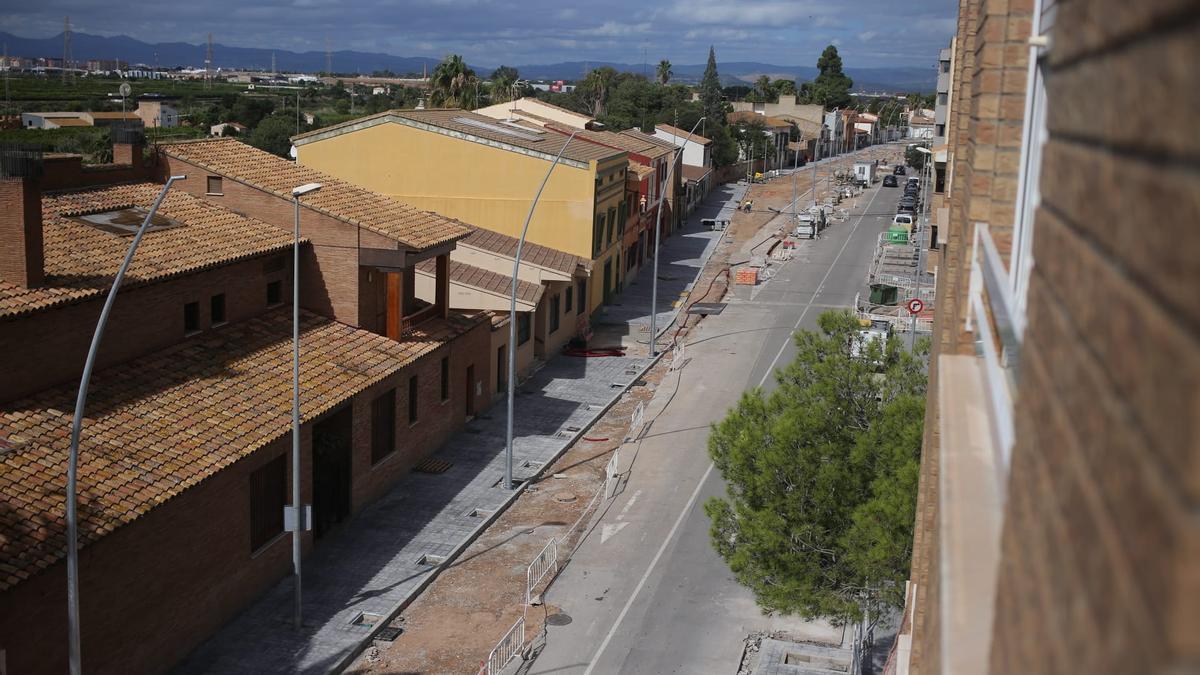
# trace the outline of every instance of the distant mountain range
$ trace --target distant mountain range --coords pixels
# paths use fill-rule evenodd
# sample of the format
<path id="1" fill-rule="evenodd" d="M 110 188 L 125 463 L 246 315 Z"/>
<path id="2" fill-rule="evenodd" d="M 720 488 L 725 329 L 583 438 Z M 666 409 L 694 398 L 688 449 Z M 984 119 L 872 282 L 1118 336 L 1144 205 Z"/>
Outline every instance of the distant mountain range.
<path id="1" fill-rule="evenodd" d="M 176 42 L 150 44 L 127 36 L 106 37 L 72 32 L 72 58 L 79 61 L 91 59 L 115 59 L 161 67 L 203 67 L 207 46 Z M 298 52 L 260 48 L 231 47 L 214 43 L 213 54 L 214 68 L 270 70 L 273 54 L 276 70 L 288 72 L 318 72 L 325 69 L 326 53 L 318 51 Z M 931 68 L 911 67 L 881 67 L 877 68 L 847 68 L 846 72 L 854 81 L 856 90 L 874 91 L 933 92 L 936 84 L 936 74 Z M 398 74 L 419 73 L 426 67 L 431 70 L 441 59 L 430 57 L 403 57 L 389 54 L 343 50 L 331 54 L 335 72 L 369 73 L 388 69 Z M 533 80 L 580 79 L 591 67 L 610 66 L 620 71 L 654 75 L 655 64 L 634 64 L 594 61 L 577 61 L 549 64 L 516 65 L 522 77 Z M 817 70 L 810 66 L 785 66 L 755 62 L 720 62 L 718 66 L 724 84 L 750 83 L 763 73 L 776 78 L 813 79 Z M 4 42 L 10 55 L 26 57 L 62 57 L 62 35 L 46 38 L 24 38 L 0 31 L 0 41 Z M 672 65 L 675 80 L 689 83 L 699 81 L 706 65 Z M 487 75 L 494 67 L 472 65 L 478 74 Z"/>

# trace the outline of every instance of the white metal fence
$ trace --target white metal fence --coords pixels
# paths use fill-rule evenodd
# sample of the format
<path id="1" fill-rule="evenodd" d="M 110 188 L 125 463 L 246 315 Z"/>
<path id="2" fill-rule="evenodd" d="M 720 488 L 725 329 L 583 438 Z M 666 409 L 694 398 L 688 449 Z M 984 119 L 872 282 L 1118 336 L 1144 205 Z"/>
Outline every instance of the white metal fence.
<path id="1" fill-rule="evenodd" d="M 481 675 L 496 675 L 514 658 L 522 651 L 524 643 L 525 618 L 523 614 L 491 651 L 487 661 L 480 671 Z"/>
<path id="2" fill-rule="evenodd" d="M 614 451 L 612 457 L 606 466 L 605 497 L 606 500 L 612 499 L 615 495 L 620 475 L 618 472 L 619 460 L 619 449 Z"/>
<path id="3" fill-rule="evenodd" d="M 629 442 L 637 439 L 644 423 L 645 407 L 644 402 L 639 402 L 631 416 L 630 426 L 625 441 Z"/>
<path id="4" fill-rule="evenodd" d="M 531 604 L 534 596 L 534 591 L 548 574 L 558 573 L 558 547 L 556 538 L 551 538 L 538 555 L 527 567 L 525 605 Z"/>

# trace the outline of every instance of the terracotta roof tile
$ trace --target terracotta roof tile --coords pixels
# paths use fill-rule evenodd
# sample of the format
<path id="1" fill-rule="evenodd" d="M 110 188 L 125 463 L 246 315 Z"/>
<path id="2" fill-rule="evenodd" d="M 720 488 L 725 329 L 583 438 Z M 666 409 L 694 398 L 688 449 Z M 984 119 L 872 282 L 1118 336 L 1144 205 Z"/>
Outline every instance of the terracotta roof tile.
<path id="1" fill-rule="evenodd" d="M 291 311 L 284 308 L 194 337 L 154 354 L 98 372 L 93 379 L 81 442 L 79 472 L 80 539 L 85 547 L 290 432 Z M 65 513 L 64 493 L 70 428 L 76 384 L 70 383 L 0 406 L 0 514 L 0 592 L 19 583 L 64 557 Z M 300 326 L 303 352 L 301 364 L 302 419 L 310 421 L 490 317 L 480 314 L 427 321 L 405 334 L 400 342 L 305 312 Z"/>
<path id="2" fill-rule="evenodd" d="M 101 295 L 108 290 L 129 246 L 130 236 L 108 232 L 74 218 L 77 214 L 102 212 L 135 206 L 148 210 L 163 186 L 152 183 L 138 183 L 87 190 L 47 194 L 42 197 L 45 283 L 33 289 L 0 279 L 0 320 Z M 124 281 L 126 287 L 141 285 L 291 247 L 292 235 L 285 230 L 216 206 L 176 189 L 168 193 L 158 213 L 184 225 L 146 233 Z"/>
<path id="3" fill-rule="evenodd" d="M 698 182 L 711 173 L 712 171 L 711 167 L 703 167 L 684 164 L 682 167 L 682 176 L 687 181 L 694 182 Z"/>
<path id="4" fill-rule="evenodd" d="M 522 264 L 527 263 L 573 276 L 581 265 L 587 270 L 590 266 L 590 260 L 548 247 L 526 241 L 522 251 Z M 519 242 L 517 238 L 480 228 L 473 228 L 472 234 L 460 241 L 462 245 L 471 246 L 513 259 Z"/>
<path id="5" fill-rule="evenodd" d="M 652 160 L 673 152 L 675 146 L 665 147 L 658 144 L 657 139 L 653 142 L 646 140 L 645 134 L 633 135 L 622 132 L 586 130 L 580 130 L 558 123 L 547 123 L 545 127 L 563 135 L 576 134 L 576 139 L 583 139 L 593 144 L 627 152 L 631 152 L 645 156 Z"/>
<path id="6" fill-rule="evenodd" d="M 484 269 L 451 259 L 448 266 L 450 281 L 483 291 L 508 297 L 511 291 L 511 276 Z M 543 292 L 543 285 L 536 283 L 519 280 L 517 286 L 517 299 L 536 306 Z M 430 275 L 436 274 L 436 260 L 428 259 L 417 264 L 418 271 Z"/>
<path id="7" fill-rule="evenodd" d="M 393 239 L 411 248 L 421 250 L 453 241 L 468 234 L 469 230 L 462 222 L 420 209 L 335 178 L 311 168 L 284 159 L 231 138 L 216 138 L 159 145 L 166 154 L 290 200 L 293 187 L 309 183 L 321 183 L 322 189 L 301 198 L 301 204 Z"/>

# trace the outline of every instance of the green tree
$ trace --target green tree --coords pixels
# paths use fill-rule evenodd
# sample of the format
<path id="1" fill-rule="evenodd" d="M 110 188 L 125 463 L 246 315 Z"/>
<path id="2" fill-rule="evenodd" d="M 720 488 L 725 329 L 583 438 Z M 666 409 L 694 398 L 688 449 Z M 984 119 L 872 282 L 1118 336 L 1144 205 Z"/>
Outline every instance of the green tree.
<path id="1" fill-rule="evenodd" d="M 715 49 L 711 45 L 707 64 L 699 86 L 700 98 L 704 108 L 704 114 L 711 123 L 725 125 L 725 108 L 715 56 Z"/>
<path id="2" fill-rule="evenodd" d="M 813 83 L 811 95 L 814 103 L 821 104 L 827 109 L 848 107 L 851 101 L 849 94 L 853 81 L 842 72 L 842 61 L 835 45 L 829 45 L 824 50 L 817 63 L 818 74 Z"/>
<path id="3" fill-rule="evenodd" d="M 753 159 L 758 160 L 774 153 L 773 137 L 767 133 L 765 122 L 756 115 L 749 119 L 739 121 L 729 128 L 739 152 L 739 158 L 743 160 Z"/>
<path id="4" fill-rule="evenodd" d="M 295 121 L 281 115 L 273 115 L 266 118 L 250 132 L 246 140 L 250 145 L 283 157 L 288 157 L 291 146 L 290 136 L 295 133 Z"/>
<path id="5" fill-rule="evenodd" d="M 797 358 L 777 375 L 778 388 L 768 395 L 759 389 L 746 393 L 727 417 L 713 428 L 709 441 L 710 456 L 727 481 L 726 497 L 706 502 L 714 547 L 765 610 L 825 618 L 839 624 L 878 616 L 883 606 L 902 607 L 904 581 L 908 575 L 923 423 L 926 380 L 921 363 L 928 341 L 920 342 L 916 356 L 905 351 L 900 339 L 874 340 L 863 338 L 858 320 L 848 312 L 827 312 L 819 318 L 819 330 L 796 333 Z"/>
<path id="6" fill-rule="evenodd" d="M 707 133 L 713 142 L 713 148 L 712 155 L 714 166 L 720 167 L 730 166 L 738 161 L 738 147 L 733 135 L 731 128 L 725 125 L 714 125 L 709 128 Z"/>
<path id="7" fill-rule="evenodd" d="M 465 107 L 473 98 L 477 89 L 477 79 L 473 70 L 466 64 L 461 55 L 451 54 L 436 66 L 430 78 L 431 99 L 434 105 L 444 107 Z"/>
<path id="8" fill-rule="evenodd" d="M 512 67 L 501 65 L 492 72 L 488 89 L 488 95 L 490 103 L 501 103 L 510 101 L 519 96 L 518 88 L 519 76 L 518 70 Z"/>
<path id="9" fill-rule="evenodd" d="M 775 98 L 771 80 L 769 76 L 765 75 L 761 75 L 755 80 L 754 92 L 758 100 L 764 102 L 773 102 Z"/>
<path id="10" fill-rule="evenodd" d="M 919 171 L 924 168 L 925 159 L 926 155 L 918 150 L 918 145 L 912 145 L 907 147 L 905 153 L 905 161 L 907 165 Z"/>
<path id="11" fill-rule="evenodd" d="M 782 79 L 776 79 L 771 84 L 773 90 L 777 101 L 779 96 L 794 95 L 797 93 L 796 84 L 794 80 Z"/>
<path id="12" fill-rule="evenodd" d="M 656 69 L 657 78 L 660 84 L 665 86 L 669 81 L 673 75 L 671 61 L 664 59 L 661 60 Z"/>

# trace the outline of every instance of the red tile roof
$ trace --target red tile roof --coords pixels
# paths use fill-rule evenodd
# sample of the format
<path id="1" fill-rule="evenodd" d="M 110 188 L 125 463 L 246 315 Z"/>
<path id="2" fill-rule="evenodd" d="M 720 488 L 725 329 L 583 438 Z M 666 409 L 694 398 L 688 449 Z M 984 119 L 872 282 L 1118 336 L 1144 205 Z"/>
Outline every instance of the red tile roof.
<path id="1" fill-rule="evenodd" d="M 450 281 L 481 291 L 508 297 L 511 292 L 511 275 L 502 274 L 451 259 L 448 266 Z M 536 305 L 540 299 L 544 288 L 541 284 L 518 280 L 517 289 L 517 300 Z M 428 275 L 436 275 L 436 260 L 428 259 L 417 264 L 418 271 Z"/>
<path id="2" fill-rule="evenodd" d="M 73 216 L 135 207 L 148 209 L 163 187 L 157 183 L 135 183 L 87 190 L 45 194 L 42 199 L 45 284 L 31 289 L 0 278 L 0 320 L 92 298 L 107 292 L 129 246 L 130 237 L 107 232 L 77 219 Z M 142 285 L 289 248 L 293 237 L 285 230 L 213 205 L 179 190 L 171 190 L 157 213 L 180 223 L 184 226 L 146 232 L 124 281 L 125 288 Z"/>
<path id="3" fill-rule="evenodd" d="M 289 200 L 294 187 L 309 183 L 321 183 L 322 189 L 301 198 L 301 203 L 313 209 L 393 239 L 413 249 L 423 250 L 456 240 L 469 234 L 469 228 L 459 221 L 403 203 L 253 147 L 233 138 L 215 138 L 159 145 L 166 154 Z"/>
<path id="4" fill-rule="evenodd" d="M 80 447 L 79 484 L 80 537 L 86 547 L 290 432 L 291 310 L 282 307 L 253 319 L 210 331 L 148 356 L 97 372 L 92 382 Z M 19 401 L 0 404 L 0 592 L 58 562 L 65 555 L 65 485 L 71 420 L 77 383 L 67 383 Z M 302 358 L 301 362 L 302 420 L 312 420 L 489 318 L 482 314 L 427 321 L 406 333 L 400 342 L 305 312 L 301 321 Z"/>
<path id="5" fill-rule="evenodd" d="M 571 276 L 582 266 L 584 270 L 590 269 L 590 260 L 551 248 L 526 241 L 522 250 L 522 265 L 529 264 L 553 270 Z M 519 240 L 514 237 L 481 228 L 473 228 L 472 234 L 460 241 L 462 245 L 472 246 L 486 251 L 514 259 Z"/>

